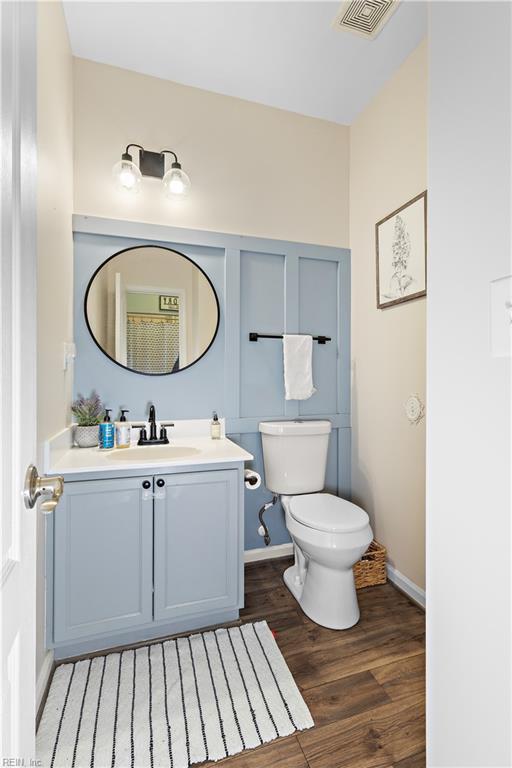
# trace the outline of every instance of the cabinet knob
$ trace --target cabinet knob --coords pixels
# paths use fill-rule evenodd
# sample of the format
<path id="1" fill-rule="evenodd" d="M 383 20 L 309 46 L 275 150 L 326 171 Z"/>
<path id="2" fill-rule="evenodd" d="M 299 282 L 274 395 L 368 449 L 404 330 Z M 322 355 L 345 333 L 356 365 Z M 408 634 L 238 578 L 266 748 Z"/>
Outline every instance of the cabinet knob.
<path id="1" fill-rule="evenodd" d="M 161 478 L 156 481 L 157 486 L 161 488 L 165 486 L 165 480 Z"/>
<path id="2" fill-rule="evenodd" d="M 142 487 L 147 490 L 151 488 L 151 483 L 149 480 L 145 480 L 144 482 L 143 480 Z"/>

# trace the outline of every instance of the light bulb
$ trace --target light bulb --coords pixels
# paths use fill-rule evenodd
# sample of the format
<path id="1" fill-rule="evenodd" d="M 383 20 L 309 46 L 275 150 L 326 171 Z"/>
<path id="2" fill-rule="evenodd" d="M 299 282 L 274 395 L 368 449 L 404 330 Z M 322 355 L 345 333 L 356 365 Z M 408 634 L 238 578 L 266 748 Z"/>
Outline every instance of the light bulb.
<path id="1" fill-rule="evenodd" d="M 170 170 L 164 175 L 163 180 L 164 191 L 167 196 L 172 198 L 183 197 L 187 194 L 190 188 L 191 184 L 190 180 L 186 173 L 181 169 L 181 165 L 175 161 L 172 165 Z"/>
<path id="2" fill-rule="evenodd" d="M 116 184 L 119 188 L 132 193 L 137 193 L 139 190 L 142 177 L 140 170 L 133 162 L 130 155 L 125 153 L 120 161 L 114 165 L 112 172 Z"/>

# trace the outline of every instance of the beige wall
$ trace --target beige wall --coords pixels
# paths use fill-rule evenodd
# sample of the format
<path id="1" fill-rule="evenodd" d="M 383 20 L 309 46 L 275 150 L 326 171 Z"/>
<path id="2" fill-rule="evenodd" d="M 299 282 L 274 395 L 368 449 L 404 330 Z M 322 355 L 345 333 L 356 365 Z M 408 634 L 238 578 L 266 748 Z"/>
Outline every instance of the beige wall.
<path id="1" fill-rule="evenodd" d="M 72 340 L 72 230 L 71 225 L 73 186 L 72 107 L 72 61 L 61 3 L 41 1 L 38 6 L 38 286 L 38 444 L 64 428 L 69 421 L 69 408 L 71 388 L 71 374 L 63 372 L 63 343 Z M 44 522 L 41 514 L 38 519 L 37 668 L 39 672 L 44 656 Z"/>
<path id="2" fill-rule="evenodd" d="M 349 129 L 344 126 L 260 105 L 81 59 L 75 59 L 75 213 L 331 245 L 348 246 L 348 193 Z M 170 148 L 176 151 L 193 184 L 191 195 L 184 202 L 174 203 L 163 197 L 159 180 L 143 179 L 141 193 L 131 198 L 115 188 L 110 170 L 130 141 L 154 150 Z"/>
<path id="3" fill-rule="evenodd" d="M 416 393 L 425 401 L 425 299 L 416 300 L 383 310 L 376 309 L 375 288 L 375 223 L 427 187 L 427 46 L 424 42 L 404 63 L 350 128 L 350 223 L 352 258 L 353 441 L 352 474 L 354 499 L 369 511 L 376 538 L 388 548 L 390 563 L 422 589 L 425 583 L 425 423 L 415 426 L 409 424 L 404 412 L 404 403 L 409 394 Z"/>

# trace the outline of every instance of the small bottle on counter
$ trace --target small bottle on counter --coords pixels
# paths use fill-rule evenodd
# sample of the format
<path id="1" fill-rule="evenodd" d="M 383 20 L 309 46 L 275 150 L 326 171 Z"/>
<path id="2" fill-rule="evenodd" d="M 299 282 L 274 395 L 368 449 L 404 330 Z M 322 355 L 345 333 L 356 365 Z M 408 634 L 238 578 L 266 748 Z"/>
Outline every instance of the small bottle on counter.
<path id="1" fill-rule="evenodd" d="M 217 412 L 213 411 L 213 418 L 211 422 L 211 439 L 221 439 L 221 424 L 218 418 Z"/>
<path id="2" fill-rule="evenodd" d="M 131 441 L 131 424 L 127 420 L 125 414 L 130 411 L 127 409 L 120 409 L 121 415 L 119 420 L 115 424 L 115 440 L 116 448 L 126 448 L 130 447 Z"/>
<path id="3" fill-rule="evenodd" d="M 114 425 L 111 421 L 110 416 L 111 409 L 105 409 L 105 417 L 103 422 L 99 426 L 99 450 L 110 450 L 114 448 L 115 432 Z"/>

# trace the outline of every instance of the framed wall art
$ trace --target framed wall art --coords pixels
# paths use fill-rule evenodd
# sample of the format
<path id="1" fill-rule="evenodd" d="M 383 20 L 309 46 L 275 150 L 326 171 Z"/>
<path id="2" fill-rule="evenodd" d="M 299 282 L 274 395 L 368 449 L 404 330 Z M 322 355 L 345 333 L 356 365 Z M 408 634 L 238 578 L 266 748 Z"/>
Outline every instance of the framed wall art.
<path id="1" fill-rule="evenodd" d="M 418 195 L 390 214 L 376 224 L 376 272 L 377 308 L 382 309 L 426 295 L 427 221 L 427 191 Z"/>

